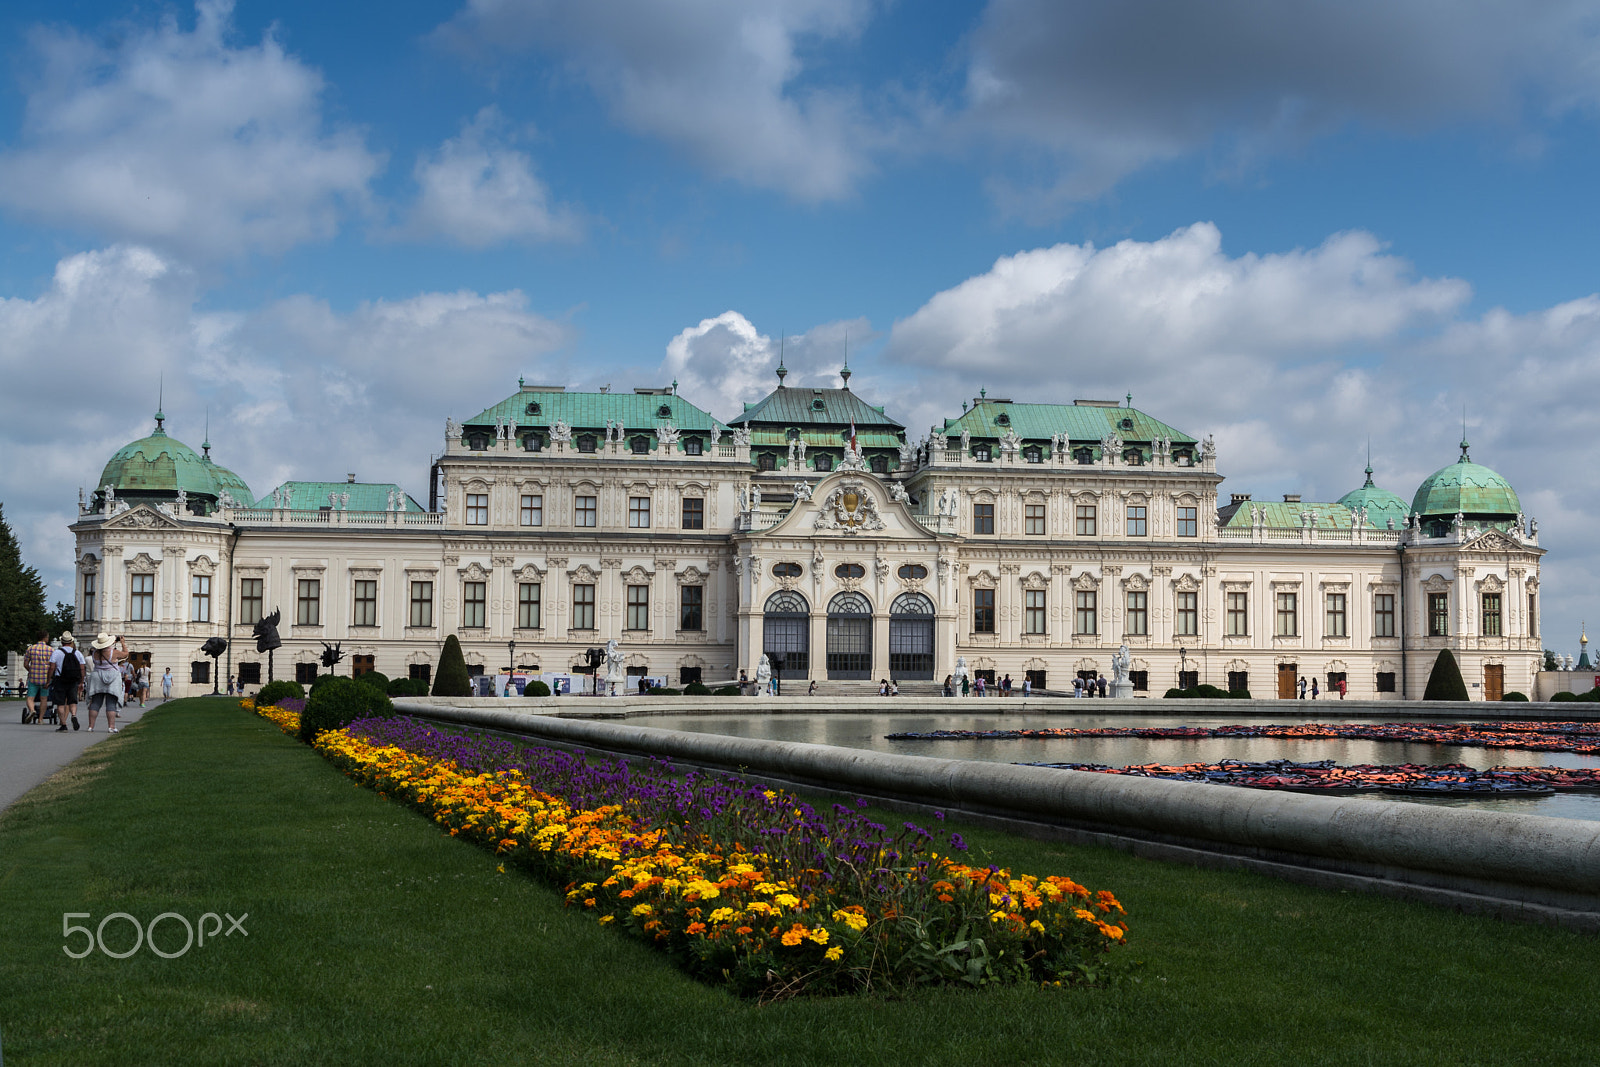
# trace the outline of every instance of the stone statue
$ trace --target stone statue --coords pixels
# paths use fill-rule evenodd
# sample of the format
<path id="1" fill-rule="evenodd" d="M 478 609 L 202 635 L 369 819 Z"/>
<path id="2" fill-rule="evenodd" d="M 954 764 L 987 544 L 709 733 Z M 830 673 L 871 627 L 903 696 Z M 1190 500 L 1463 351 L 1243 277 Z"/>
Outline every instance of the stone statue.
<path id="1" fill-rule="evenodd" d="M 281 612 L 276 609 L 270 616 L 265 616 L 253 625 L 253 634 L 257 640 L 257 652 L 267 652 L 282 647 L 282 643 L 278 633 L 278 625 L 281 620 Z"/>
<path id="2" fill-rule="evenodd" d="M 959 490 L 954 486 L 948 486 L 941 494 L 938 501 L 937 512 L 941 517 L 954 519 L 958 516 L 960 497 Z"/>
<path id="3" fill-rule="evenodd" d="M 102 487 L 104 514 L 110 515 L 114 512 L 116 500 L 114 486 L 108 484 Z"/>
<path id="4" fill-rule="evenodd" d="M 960 436 L 961 448 L 962 454 L 970 453 L 971 434 L 969 429 L 963 428 Z"/>
<path id="5" fill-rule="evenodd" d="M 772 669 L 768 654 L 763 652 L 756 671 L 756 697 L 767 697 L 772 675 Z"/>
<path id="6" fill-rule="evenodd" d="M 572 428 L 562 420 L 558 419 L 550 425 L 550 434 L 552 443 L 569 444 L 572 439 Z"/>
<path id="7" fill-rule="evenodd" d="M 1100 440 L 1104 457 L 1110 461 L 1120 457 L 1123 446 L 1123 440 L 1114 432 L 1108 434 Z"/>
<path id="8" fill-rule="evenodd" d="M 955 692 L 959 694 L 962 690 L 963 683 L 970 680 L 971 674 L 965 656 L 958 656 L 952 676 L 952 682 Z"/>
<path id="9" fill-rule="evenodd" d="M 453 442 L 459 439 L 461 432 L 461 426 L 451 418 L 447 418 L 445 434 L 447 441 Z"/>
<path id="10" fill-rule="evenodd" d="M 1113 678 L 1108 695 L 1115 697 L 1132 697 L 1133 690 L 1129 675 L 1131 660 L 1128 645 L 1124 642 L 1117 653 L 1114 653 L 1111 659 Z"/>
<path id="11" fill-rule="evenodd" d="M 762 500 L 762 496 L 761 491 L 758 485 L 752 484 L 750 490 L 750 506 L 749 510 L 753 512 L 759 510 Z"/>
<path id="12" fill-rule="evenodd" d="M 626 684 L 626 673 L 624 657 L 619 648 L 619 643 L 617 639 L 613 638 L 608 640 L 605 650 L 606 673 L 604 681 L 608 688 L 608 695 L 619 695 L 619 688 Z"/>
<path id="13" fill-rule="evenodd" d="M 1528 525 L 1529 536 L 1536 539 L 1538 535 L 1538 523 L 1536 518 L 1529 518 Z"/>
<path id="14" fill-rule="evenodd" d="M 177 492 L 175 510 L 180 514 L 187 511 L 188 501 L 188 497 L 187 492 L 181 488 Z"/>
<path id="15" fill-rule="evenodd" d="M 657 438 L 661 447 L 669 451 L 675 447 L 680 437 L 680 432 L 673 422 L 669 421 L 657 429 Z"/>
<path id="16" fill-rule="evenodd" d="M 1208 434 L 1201 443 L 1200 456 L 1202 460 L 1214 459 L 1216 453 L 1216 449 L 1213 436 Z"/>
<path id="17" fill-rule="evenodd" d="M 807 482 L 803 481 L 798 481 L 794 483 L 793 492 L 793 499 L 796 503 L 810 500 L 812 495 L 811 488 Z"/>
<path id="18" fill-rule="evenodd" d="M 1019 436 L 1013 428 L 1008 427 L 1004 434 L 1000 436 L 1000 445 L 1003 452 L 1011 453 L 1015 453 L 1019 450 L 1021 441 Z"/>
<path id="19" fill-rule="evenodd" d="M 723 429 L 719 428 L 713 431 L 710 442 L 711 454 L 715 454 L 721 448 L 723 434 L 726 432 Z"/>
<path id="20" fill-rule="evenodd" d="M 799 465 L 803 467 L 806 462 L 807 445 L 802 434 L 796 441 L 796 449 Z"/>
<path id="21" fill-rule="evenodd" d="M 944 433 L 935 431 L 932 435 L 932 447 L 935 452 L 942 452 L 948 450 L 948 436 Z"/>
<path id="22" fill-rule="evenodd" d="M 898 449 L 900 465 L 902 469 L 909 469 L 915 467 L 915 445 L 909 442 L 901 442 Z"/>
<path id="23" fill-rule="evenodd" d="M 910 496 L 902 482 L 896 481 L 890 482 L 889 495 L 892 500 L 899 503 L 909 505 L 911 501 Z"/>
<path id="24" fill-rule="evenodd" d="M 736 447 L 740 447 L 749 448 L 751 441 L 751 435 L 750 431 L 747 427 L 742 426 L 734 428 L 732 432 L 733 442 Z"/>
<path id="25" fill-rule="evenodd" d="M 798 463 L 796 445 L 796 440 L 791 438 L 788 442 L 788 465 L 789 469 L 793 470 L 798 468 Z"/>

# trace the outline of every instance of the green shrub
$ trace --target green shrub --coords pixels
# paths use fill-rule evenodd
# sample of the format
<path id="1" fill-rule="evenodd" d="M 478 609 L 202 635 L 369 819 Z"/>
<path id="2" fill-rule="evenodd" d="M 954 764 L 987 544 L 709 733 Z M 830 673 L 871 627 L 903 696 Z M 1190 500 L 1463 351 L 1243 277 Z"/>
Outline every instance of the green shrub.
<path id="1" fill-rule="evenodd" d="M 384 691 L 391 697 L 427 696 L 427 683 L 415 679 L 397 677 L 389 680 Z"/>
<path id="2" fill-rule="evenodd" d="M 325 676 L 325 680 L 314 688 L 302 713 L 299 738 L 308 743 L 322 730 L 340 729 L 356 719 L 377 716 L 393 716 L 394 708 L 388 697 L 376 688 L 346 677 Z"/>
<path id="3" fill-rule="evenodd" d="M 1250 699 L 1250 694 L 1247 690 L 1231 691 L 1226 691 L 1209 684 L 1202 684 L 1193 688 L 1187 689 L 1168 689 L 1164 697 L 1174 699 Z"/>
<path id="4" fill-rule="evenodd" d="M 1600 685 L 1588 692 L 1579 695 L 1578 699 L 1583 701 L 1592 702 L 1600 702 Z"/>
<path id="5" fill-rule="evenodd" d="M 1192 697 L 1190 690 L 1176 688 L 1169 688 L 1164 695 L 1166 699 L 1188 699 Z"/>
<path id="6" fill-rule="evenodd" d="M 653 688 L 649 690 L 648 695 L 653 696 L 673 696 L 682 695 L 679 689 L 662 687 L 664 688 Z"/>
<path id="7" fill-rule="evenodd" d="M 1450 649 L 1441 649 L 1430 674 L 1423 697 L 1424 701 L 1465 701 L 1470 699 L 1467 689 L 1455 658 Z"/>
<path id="8" fill-rule="evenodd" d="M 738 685 L 728 685 L 719 688 L 713 691 L 713 695 L 722 696 L 740 696 L 740 691 Z"/>
<path id="9" fill-rule="evenodd" d="M 1246 700 L 1253 699 L 1249 690 L 1231 690 L 1226 693 L 1229 698 L 1239 700 Z"/>
<path id="10" fill-rule="evenodd" d="M 472 691 L 470 678 L 459 641 L 453 633 L 446 638 L 432 689 L 432 696 L 458 697 L 470 696 Z"/>
<path id="11" fill-rule="evenodd" d="M 1561 691 L 1552 695 L 1551 702 L 1562 702 L 1577 701 L 1582 699 L 1578 694 L 1566 691 Z"/>
<path id="12" fill-rule="evenodd" d="M 379 672 L 374 670 L 359 675 L 354 679 L 364 684 L 376 687 L 381 692 L 386 692 L 391 679 Z"/>
<path id="13" fill-rule="evenodd" d="M 551 695 L 550 686 L 541 680 L 533 680 L 526 683 L 524 696 L 546 697 Z"/>
<path id="14" fill-rule="evenodd" d="M 683 687 L 683 695 L 693 695 L 697 696 L 710 695 L 711 691 L 708 687 L 699 682 L 692 682 Z"/>
<path id="15" fill-rule="evenodd" d="M 1520 692 L 1508 692 L 1503 694 L 1500 700 L 1503 702 L 1528 702 L 1529 698 L 1524 694 Z"/>
<path id="16" fill-rule="evenodd" d="M 328 674 L 317 674 L 311 683 L 309 689 L 314 690 L 319 684 L 335 676 Z"/>
<path id="17" fill-rule="evenodd" d="M 304 688 L 299 682 L 279 680 L 269 682 L 262 686 L 255 698 L 256 707 L 271 707 L 286 699 L 304 699 L 306 695 Z"/>

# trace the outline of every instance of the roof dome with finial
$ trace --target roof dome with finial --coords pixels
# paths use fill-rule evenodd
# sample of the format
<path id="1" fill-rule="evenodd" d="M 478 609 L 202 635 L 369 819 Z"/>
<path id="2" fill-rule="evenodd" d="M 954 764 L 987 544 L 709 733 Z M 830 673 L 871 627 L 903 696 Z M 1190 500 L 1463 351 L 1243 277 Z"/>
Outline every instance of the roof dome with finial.
<path id="1" fill-rule="evenodd" d="M 1369 525 L 1379 528 L 1384 528 L 1391 517 L 1396 528 L 1404 526 L 1409 509 L 1403 498 L 1394 493 L 1376 486 L 1373 480 L 1373 469 L 1369 461 L 1365 469 L 1366 480 L 1363 486 L 1346 494 L 1337 502 L 1353 510 L 1365 509 Z"/>
<path id="2" fill-rule="evenodd" d="M 158 409 L 155 428 L 150 435 L 123 446 L 108 461 L 95 488 L 97 492 L 110 484 L 120 499 L 171 500 L 181 491 L 214 504 L 223 488 L 237 499 L 250 500 L 254 497 L 245 483 L 233 472 L 214 463 L 208 455 L 201 456 L 188 446 L 166 434 L 164 427 L 164 414 Z M 209 453 L 209 440 L 205 447 Z"/>
<path id="3" fill-rule="evenodd" d="M 1458 513 L 1481 522 L 1512 521 L 1521 513 L 1521 506 L 1513 487 L 1495 471 L 1471 461 L 1468 442 L 1464 437 L 1460 444 L 1461 456 L 1456 462 L 1437 471 L 1424 480 L 1414 496 L 1411 511 L 1422 516 L 1452 516 Z"/>

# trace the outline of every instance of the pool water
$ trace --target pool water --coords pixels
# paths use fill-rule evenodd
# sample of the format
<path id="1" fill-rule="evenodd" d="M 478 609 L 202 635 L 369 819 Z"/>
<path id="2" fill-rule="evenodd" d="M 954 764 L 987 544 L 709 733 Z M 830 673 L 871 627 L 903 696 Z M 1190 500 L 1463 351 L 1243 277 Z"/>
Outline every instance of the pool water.
<path id="1" fill-rule="evenodd" d="M 1257 762 L 1278 759 L 1309 761 L 1330 759 L 1342 764 L 1460 764 L 1480 770 L 1498 766 L 1600 767 L 1600 756 L 1368 740 L 1256 738 L 1153 739 L 1135 738 L 1071 738 L 892 741 L 884 736 L 892 733 L 961 730 L 1192 726 L 1211 727 L 1237 724 L 1240 719 L 1181 716 L 1129 716 L 1019 714 L 955 715 L 868 713 L 768 715 L 708 714 L 653 716 L 630 719 L 630 725 L 773 740 L 815 743 L 897 754 L 1010 763 L 1077 762 L 1121 766 L 1152 763 L 1173 764 L 1230 759 Z M 1542 798 L 1443 798 L 1376 796 L 1358 798 L 1376 803 L 1416 803 L 1600 821 L 1600 794 L 1562 793 Z M 1335 717 L 1275 716 L 1258 722 L 1289 723 L 1359 721 Z M 1197 783 L 1194 788 L 1217 788 Z"/>

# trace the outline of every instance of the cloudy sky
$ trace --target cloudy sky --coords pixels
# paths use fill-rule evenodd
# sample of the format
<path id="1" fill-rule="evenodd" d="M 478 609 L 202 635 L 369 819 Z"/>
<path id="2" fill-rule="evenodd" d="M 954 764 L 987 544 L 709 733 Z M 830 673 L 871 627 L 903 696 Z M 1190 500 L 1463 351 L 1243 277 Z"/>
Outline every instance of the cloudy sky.
<path id="1" fill-rule="evenodd" d="M 725 419 L 770 388 L 777 341 L 786 335 L 790 382 L 833 382 L 848 339 L 854 386 L 918 432 L 977 393 L 1044 400 L 1120 396 L 1195 435 L 1215 434 L 1228 490 L 1334 499 L 1360 483 L 1369 440 L 1378 483 L 1409 498 L 1423 476 L 1456 458 L 1464 411 L 1474 458 L 1511 479 L 1551 553 L 1544 572 L 1546 644 L 1575 652 L 1579 621 L 1600 614 L 1600 504 L 1592 471 L 1600 374 L 1600 197 L 1600 3 L 1559 0 L 1350 0 L 1275 5 L 1254 0 L 676 0 L 468 0 L 464 5 L 265 2 L 150 4 L 13 0 L 0 11 L 0 436 L 0 500 L 27 553 L 66 598 L 72 507 L 114 449 L 148 431 L 162 377 L 169 432 L 198 447 L 209 416 L 213 452 L 263 495 L 282 478 L 397 480 L 421 496 L 445 419 L 475 413 L 528 379 L 580 388 L 668 384 Z"/>

